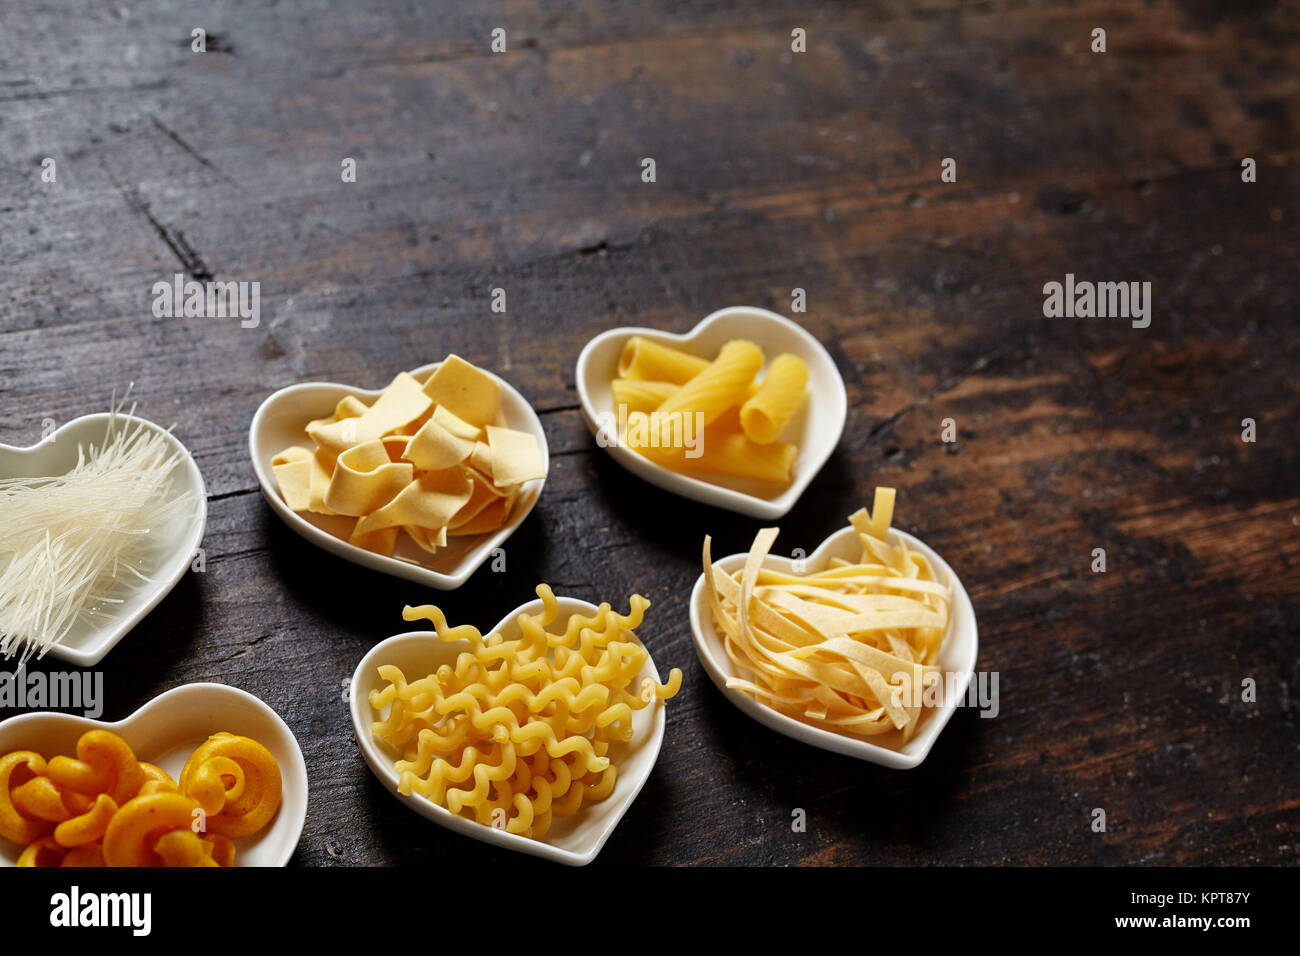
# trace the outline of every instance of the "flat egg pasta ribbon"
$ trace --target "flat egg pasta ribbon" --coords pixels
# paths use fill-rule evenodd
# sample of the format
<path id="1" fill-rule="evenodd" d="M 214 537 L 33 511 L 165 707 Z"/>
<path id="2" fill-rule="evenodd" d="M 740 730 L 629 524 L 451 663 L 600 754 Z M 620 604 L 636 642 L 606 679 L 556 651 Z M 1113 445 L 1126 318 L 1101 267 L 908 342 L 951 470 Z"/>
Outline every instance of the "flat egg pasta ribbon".
<path id="1" fill-rule="evenodd" d="M 401 372 L 369 407 L 357 396 L 344 396 L 330 416 L 307 423 L 306 434 L 317 447 L 290 446 L 271 459 L 272 472 L 286 504 L 294 511 L 356 517 L 345 533 L 348 542 L 379 554 L 393 555 L 402 531 L 428 555 L 446 546 L 448 534 L 465 536 L 494 531 L 506 524 L 526 482 L 546 477 L 546 465 L 534 434 L 504 427 L 501 387 L 492 376 L 452 354 L 423 382 Z"/>
<path id="2" fill-rule="evenodd" d="M 739 675 L 726 682 L 783 713 L 828 730 L 862 737 L 896 731 L 904 744 L 915 732 L 923 707 L 916 697 L 939 676 L 935 662 L 948 626 L 950 592 L 922 556 L 908 549 L 903 540 L 888 541 L 894 501 L 893 489 L 878 489 L 871 514 L 862 509 L 850 518 L 863 550 L 858 563 L 843 561 L 809 574 L 790 574 L 765 566 L 778 529 L 760 530 L 738 574 L 727 574 L 712 563 L 710 538 L 704 538 L 703 563 L 711 610 L 726 653 Z"/>
<path id="3" fill-rule="evenodd" d="M 414 421 L 430 407 L 432 401 L 415 379 L 405 371 L 397 375 L 374 403 L 358 416 L 345 418 L 331 423 L 308 426 L 307 433 L 320 449 L 338 455 L 355 445 L 367 443 Z"/>

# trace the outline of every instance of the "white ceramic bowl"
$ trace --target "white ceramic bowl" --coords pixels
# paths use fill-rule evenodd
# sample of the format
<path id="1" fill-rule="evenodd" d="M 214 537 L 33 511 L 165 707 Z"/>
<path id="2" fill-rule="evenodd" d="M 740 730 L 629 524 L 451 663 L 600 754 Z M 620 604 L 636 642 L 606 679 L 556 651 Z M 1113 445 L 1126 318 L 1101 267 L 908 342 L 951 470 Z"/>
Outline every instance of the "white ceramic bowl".
<path id="1" fill-rule="evenodd" d="M 299 841 L 306 815 L 308 784 L 305 762 L 294 735 L 280 717 L 260 699 L 242 690 L 217 683 L 193 683 L 176 687 L 156 697 L 124 720 L 110 723 L 63 713 L 47 712 L 28 713 L 0 722 L 0 754 L 31 749 L 48 759 L 57 754 L 73 755 L 80 735 L 93 728 L 116 732 L 130 745 L 139 760 L 154 763 L 176 779 L 188 758 L 211 734 L 224 731 L 253 738 L 265 746 L 279 763 L 283 785 L 281 805 L 269 826 L 259 833 L 236 841 L 235 866 L 285 866 Z M 13 866 L 24 848 L 0 837 L 0 866 Z"/>
<path id="2" fill-rule="evenodd" d="M 942 673 L 959 675 L 955 683 L 956 695 L 945 700 L 942 706 L 923 711 L 917 732 L 905 745 L 885 746 L 887 739 L 898 745 L 901 735 L 896 733 L 874 738 L 855 738 L 837 734 L 794 719 L 771 708 L 738 689 L 727 689 L 726 680 L 731 677 L 751 678 L 749 674 L 738 674 L 725 650 L 722 639 L 714 624 L 705 574 L 699 575 L 690 602 L 690 618 L 697 655 L 712 681 L 729 700 L 749 716 L 773 730 L 813 746 L 891 768 L 910 769 L 922 763 L 964 696 L 974 672 L 978 654 L 978 634 L 974 612 L 969 597 L 957 576 L 940 556 L 917 538 L 892 528 L 889 541 L 896 543 L 901 540 L 928 560 L 939 579 L 948 581 L 953 591 L 948 631 L 936 662 Z M 812 555 L 803 560 L 803 573 L 814 573 L 826 567 L 833 557 L 856 561 L 862 553 L 857 533 L 850 525 L 825 540 Z M 795 560 L 770 554 L 763 566 L 791 573 L 798 571 Z M 747 554 L 734 554 L 713 562 L 730 574 L 744 566 Z"/>
<path id="3" fill-rule="evenodd" d="M 150 421 L 121 413 L 119 418 L 163 435 L 165 442 L 180 454 L 180 463 L 173 477 L 175 493 L 194 492 L 193 509 L 176 516 L 153 534 L 155 568 L 148 583 L 123 585 L 115 595 L 122 597 L 124 603 L 106 608 L 103 616 L 80 618 L 61 642 L 48 650 L 47 655 L 82 666 L 94 666 L 173 589 L 192 564 L 202 541 L 206 522 L 206 492 L 201 474 L 191 454 L 173 434 Z M 67 474 L 77 463 L 79 446 L 102 445 L 110 412 L 82 416 L 61 426 L 45 441 L 23 448 L 0 444 L 0 477 L 34 478 Z"/>
<path id="4" fill-rule="evenodd" d="M 293 512 L 280 494 L 271 466 L 273 457 L 291 445 L 314 447 L 304 430 L 308 422 L 331 415 L 339 400 L 348 395 L 374 400 L 383 390 L 367 390 L 334 383 L 310 382 L 279 389 L 263 402 L 252 419 L 249 441 L 252 465 L 264 496 L 274 512 L 296 533 L 321 548 L 358 565 L 443 590 L 458 589 L 525 520 L 541 494 L 545 478 L 525 483 L 506 526 L 490 534 L 448 538 L 448 545 L 431 556 L 401 533 L 393 557 L 376 554 L 350 544 L 346 538 L 353 518 Z M 541 423 L 531 406 L 510 384 L 488 372 L 500 385 L 506 427 L 533 434 L 549 470 L 548 444 Z M 423 384 L 441 362 L 415 368 L 411 375 Z"/>
<path id="5" fill-rule="evenodd" d="M 396 664 L 412 682 L 433 672 L 444 663 L 454 665 L 457 655 L 469 649 L 467 641 L 443 643 L 434 631 L 401 633 L 378 644 L 359 662 L 351 684 L 351 709 L 355 733 L 362 752 L 372 771 L 396 798 L 421 815 L 464 836 L 569 865 L 586 865 L 597 855 L 646 782 L 658 756 L 665 730 L 664 705 L 656 703 L 633 713 L 634 738 L 628 743 L 610 745 L 610 755 L 619 768 L 614 790 L 604 801 L 585 805 L 572 818 L 556 819 L 543 840 L 529 838 L 458 816 L 419 794 L 398 794 L 399 776 L 393 765 L 403 754 L 374 738 L 371 728 L 376 715 L 369 703 L 369 692 L 388 686 L 377 674 L 380 664 Z M 573 613 L 595 614 L 596 606 L 568 597 L 557 597 L 560 613 L 550 629 L 557 632 Z M 519 635 L 517 615 L 542 610 L 540 599 L 516 608 L 492 629 L 511 639 Z M 637 687 L 646 676 L 660 680 L 653 660 L 649 658 L 633 683 Z"/>
<path id="6" fill-rule="evenodd" d="M 770 484 L 720 475 L 699 477 L 674 472 L 613 441 L 604 447 L 621 466 L 660 488 L 701 502 L 762 519 L 777 519 L 787 514 L 835 449 L 846 423 L 847 399 L 843 381 L 830 355 L 816 339 L 796 323 L 773 312 L 755 307 L 740 306 L 721 309 L 706 317 L 688 333 L 679 335 L 645 328 L 617 328 L 598 335 L 585 346 L 578 359 L 575 378 L 582 410 L 589 429 L 600 440 L 602 432 L 600 416 L 613 414 L 614 406 L 611 384 L 617 374 L 619 358 L 626 340 L 637 335 L 710 359 L 731 339 L 748 339 L 762 348 L 768 361 L 784 351 L 803 359 L 810 371 L 807 400 L 779 438 L 798 446 L 792 483 L 773 497 Z"/>

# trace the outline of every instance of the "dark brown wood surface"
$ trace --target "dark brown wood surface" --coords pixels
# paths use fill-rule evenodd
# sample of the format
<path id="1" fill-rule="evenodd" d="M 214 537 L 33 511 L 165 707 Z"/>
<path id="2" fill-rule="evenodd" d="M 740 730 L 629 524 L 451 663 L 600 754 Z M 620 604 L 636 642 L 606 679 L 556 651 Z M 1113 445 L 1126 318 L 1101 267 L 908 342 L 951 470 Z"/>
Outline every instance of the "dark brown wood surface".
<path id="1" fill-rule="evenodd" d="M 621 605 L 637 590 L 654 602 L 642 634 L 661 664 L 686 671 L 656 771 L 596 864 L 1294 864 L 1300 857 L 1298 394 L 1300 9 L 1285 3 L 973 3 L 514 3 L 247 2 L 204 6 L 79 0 L 6 6 L 0 41 L 0 442 L 33 444 L 43 424 L 105 409 L 111 392 L 133 381 L 141 415 L 175 426 L 201 466 L 210 493 L 206 573 L 191 574 L 104 662 L 108 718 L 119 719 L 162 690 L 197 679 L 227 682 L 263 697 L 294 729 L 309 764 L 311 805 L 295 862 L 312 865 L 524 865 L 527 860 L 451 834 L 404 809 L 369 773 L 355 744 L 340 686 L 369 646 L 404 627 L 402 605 L 436 601 L 454 622 L 492 623 L 545 580 L 564 594 Z M 741 715 L 708 681 L 694 656 L 685 609 L 705 531 L 721 554 L 744 549 L 761 523 L 673 497 L 630 477 L 593 443 L 577 410 L 573 363 L 592 334 L 627 323 L 681 331 L 722 305 L 755 304 L 789 314 L 794 287 L 808 293 L 802 322 L 830 348 L 849 387 L 849 423 L 838 450 L 782 526 L 779 550 L 813 547 L 884 483 L 899 488 L 898 522 L 939 550 L 967 584 L 979 618 L 981 669 L 1000 673 L 1000 716 L 959 711 L 919 770 L 893 772 L 796 744 Z M 452 350 L 509 378 L 540 412 L 552 447 L 551 475 L 535 512 L 509 542 L 506 573 L 484 569 L 456 593 L 434 593 L 326 556 L 288 530 L 261 500 L 247 455 L 249 418 L 271 390 L 315 378 L 373 386 Z M 262 282 L 262 323 L 152 317 L 150 287 L 174 274 Z M 1097 281 L 1151 281 L 1153 321 L 1043 318 L 1043 284 L 1069 274 Z M 508 53 L 490 53 L 492 28 L 507 29 Z M 491 288 L 507 290 L 507 314 L 490 311 Z M 192 28 L 207 29 L 208 53 L 190 51 Z M 940 182 L 942 158 L 957 159 L 958 182 Z M 342 158 L 357 159 L 357 183 L 341 183 Z M 1107 53 L 1089 52 L 1094 27 L 1107 30 Z M 791 53 L 791 29 L 807 30 L 807 53 Z M 656 159 L 657 183 L 641 182 L 641 158 Z M 42 158 L 56 159 L 57 183 L 40 181 Z M 807 810 L 807 833 L 791 832 L 792 809 Z M 1107 550 L 1107 573 L 1089 570 L 1095 547 Z M 1242 182 L 1242 158 L 1257 161 L 1257 183 Z M 942 419 L 953 418 L 959 441 L 940 441 Z M 1257 682 L 1258 702 L 1241 702 L 1243 679 Z M 1242 419 L 1257 421 L 1258 441 L 1242 442 Z M 1096 807 L 1107 810 L 1107 832 L 1090 829 Z"/>

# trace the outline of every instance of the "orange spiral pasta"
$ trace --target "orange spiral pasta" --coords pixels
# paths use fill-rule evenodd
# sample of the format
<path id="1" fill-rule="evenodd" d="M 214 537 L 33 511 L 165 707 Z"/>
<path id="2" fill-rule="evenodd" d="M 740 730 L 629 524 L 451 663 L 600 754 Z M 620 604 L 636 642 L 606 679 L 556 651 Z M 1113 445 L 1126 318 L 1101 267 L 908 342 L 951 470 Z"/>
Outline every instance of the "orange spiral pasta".
<path id="1" fill-rule="evenodd" d="M 262 829 L 273 817 L 281 802 L 282 786 L 280 770 L 274 758 L 266 748 L 252 739 L 227 733 L 220 733 L 213 736 L 196 750 L 183 769 L 179 783 L 180 790 L 199 804 L 207 815 L 206 826 L 209 831 L 234 839 L 250 835 Z"/>
<path id="2" fill-rule="evenodd" d="M 0 757 L 0 837 L 24 846 L 16 864 L 21 867 L 233 866 L 236 852 L 232 839 L 252 835 L 270 824 L 282 800 L 280 772 L 274 757 L 259 742 L 227 733 L 214 734 L 189 758 L 179 784 L 152 763 L 139 762 L 128 743 L 110 730 L 89 730 L 78 739 L 75 757 L 57 755 L 48 761 L 33 751 L 16 751 Z"/>

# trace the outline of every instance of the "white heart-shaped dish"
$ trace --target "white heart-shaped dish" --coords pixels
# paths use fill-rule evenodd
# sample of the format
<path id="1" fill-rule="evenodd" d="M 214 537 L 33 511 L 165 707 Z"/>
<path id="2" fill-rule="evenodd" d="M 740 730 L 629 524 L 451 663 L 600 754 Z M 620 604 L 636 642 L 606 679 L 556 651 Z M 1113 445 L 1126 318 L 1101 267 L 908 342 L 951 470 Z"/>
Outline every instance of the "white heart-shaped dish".
<path id="1" fill-rule="evenodd" d="M 275 513 L 295 532 L 319 547 L 356 564 L 442 590 L 458 589 L 525 520 L 542 492 L 545 477 L 525 484 L 505 526 L 489 534 L 448 538 L 448 545 L 431 556 L 401 534 L 393 558 L 367 551 L 346 541 L 349 518 L 292 511 L 280 494 L 270 465 L 273 457 L 291 445 L 311 445 L 304 428 L 312 420 L 329 416 L 343 396 L 351 395 L 374 400 L 383 391 L 360 389 L 334 383 L 310 382 L 279 389 L 261 404 L 251 421 L 249 442 L 253 467 L 263 495 Z M 533 434 L 549 471 L 549 450 L 542 423 L 528 402 L 509 383 L 489 372 L 501 387 L 502 409 L 507 427 Z M 434 363 L 415 369 L 410 374 L 422 384 L 441 363 Z"/>
<path id="2" fill-rule="evenodd" d="M 798 324 L 772 311 L 740 305 L 713 312 L 684 335 L 643 328 L 616 328 L 598 335 L 584 347 L 577 361 L 575 381 L 584 417 L 592 434 L 599 439 L 602 433 L 601 418 L 612 414 L 614 407 L 611 385 L 617 373 L 619 357 L 628 338 L 637 335 L 711 359 L 731 339 L 748 339 L 762 348 L 768 361 L 784 351 L 803 359 L 809 370 L 808 398 L 780 438 L 798 446 L 792 483 L 774 497 L 763 483 L 719 475 L 707 479 L 674 472 L 615 442 L 606 443 L 606 450 L 626 469 L 660 488 L 701 502 L 762 519 L 776 519 L 786 515 L 834 451 L 846 424 L 847 400 L 844 383 L 831 356 L 819 342 Z"/>
<path id="3" fill-rule="evenodd" d="M 434 631 L 400 633 L 377 644 L 358 664 L 351 683 L 351 712 L 356 737 L 368 765 L 383 784 L 400 801 L 424 817 L 465 836 L 568 865 L 581 866 L 594 860 L 644 785 L 656 761 L 663 739 L 665 726 L 664 705 L 656 704 L 634 712 L 632 742 L 611 745 L 610 754 L 619 768 L 614 791 L 602 802 L 584 805 L 574 817 L 555 820 L 544 839 L 537 840 L 463 818 L 419 794 L 398 794 L 399 777 L 393 763 L 402 756 L 396 749 L 375 740 L 370 728 L 376 716 L 369 703 L 369 693 L 388 685 L 377 674 L 380 664 L 396 664 L 411 681 L 427 675 L 445 663 L 454 665 L 457 655 L 469 649 L 467 641 L 442 642 Z M 540 598 L 515 609 L 492 629 L 511 639 L 519 635 L 518 615 L 542 610 Z M 557 596 L 559 615 L 550 630 L 557 630 L 573 613 L 594 614 L 598 608 L 580 600 Z M 649 657 L 633 683 L 637 686 L 647 676 L 660 680 L 653 659 Z"/>
<path id="4" fill-rule="evenodd" d="M 194 507 L 189 513 L 178 515 L 156 532 L 155 565 L 151 581 L 123 589 L 123 603 L 105 612 L 109 618 L 80 618 L 62 641 L 48 650 L 47 655 L 81 666 L 94 666 L 174 588 L 192 564 L 202 541 L 206 523 L 206 493 L 202 477 L 190 452 L 174 435 L 151 421 L 119 413 L 119 420 L 133 422 L 159 434 L 181 456 L 174 478 L 175 493 L 194 492 Z M 0 444 L 0 477 L 34 478 L 67 474 L 77 463 L 79 446 L 102 443 L 111 414 L 106 412 L 79 417 L 58 428 L 50 437 L 35 445 L 23 448 Z"/>
<path id="5" fill-rule="evenodd" d="M 223 684 L 191 682 L 162 693 L 123 720 L 109 723 L 64 713 L 46 712 L 28 713 L 0 722 L 0 755 L 17 750 L 34 750 L 48 759 L 57 754 L 75 754 L 78 738 L 89 729 L 113 730 L 131 746 L 138 760 L 154 763 L 176 779 L 188 758 L 211 734 L 223 731 L 250 737 L 265 746 L 277 760 L 282 776 L 282 802 L 269 827 L 253 836 L 235 841 L 237 866 L 286 866 L 299 840 L 306 815 L 308 787 L 306 765 L 296 739 L 284 721 L 263 701 L 244 691 Z M 0 866 L 14 866 L 23 848 L 0 837 Z"/>
<path id="6" fill-rule="evenodd" d="M 747 675 L 737 674 L 714 624 L 705 575 L 701 573 L 691 594 L 690 618 L 696 652 L 710 678 L 722 693 L 744 713 L 775 731 L 813 746 L 895 769 L 912 769 L 924 760 L 966 693 L 974 672 L 978 654 L 978 631 L 971 601 L 956 574 L 940 556 L 919 539 L 891 527 L 890 542 L 905 541 L 909 549 L 920 553 L 929 561 L 937 576 L 950 582 L 952 597 L 948 630 L 936 663 L 944 674 L 955 674 L 954 694 L 946 696 L 941 707 L 927 709 L 915 734 L 905 745 L 892 747 L 883 745 L 886 739 L 901 736 L 893 733 L 873 740 L 840 735 L 802 722 L 770 708 L 738 689 L 728 689 L 727 678 Z M 802 564 L 803 573 L 814 573 L 825 568 L 834 557 L 857 561 L 862 551 L 856 530 L 849 525 L 825 540 L 812 555 L 799 562 L 787 557 L 769 555 L 763 566 L 790 573 L 797 572 L 796 564 Z M 734 554 L 713 562 L 730 574 L 744 566 L 747 554 Z"/>

